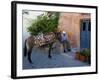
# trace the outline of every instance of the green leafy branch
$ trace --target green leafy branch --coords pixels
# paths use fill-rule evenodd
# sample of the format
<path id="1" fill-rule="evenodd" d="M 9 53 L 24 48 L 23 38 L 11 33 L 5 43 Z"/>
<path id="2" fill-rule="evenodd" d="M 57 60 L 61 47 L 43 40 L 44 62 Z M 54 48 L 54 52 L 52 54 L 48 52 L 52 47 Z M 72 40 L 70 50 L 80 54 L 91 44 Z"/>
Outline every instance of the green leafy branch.
<path id="1" fill-rule="evenodd" d="M 41 15 L 36 18 L 38 19 L 35 19 L 32 23 L 27 29 L 28 32 L 32 35 L 38 35 L 38 33 L 42 33 L 41 32 L 43 33 L 54 32 L 57 30 L 59 17 L 59 13 L 55 12 L 51 12 L 51 15 L 50 15 L 49 16 L 47 11 L 46 14 Z M 50 12 L 48 13 L 50 14 Z"/>

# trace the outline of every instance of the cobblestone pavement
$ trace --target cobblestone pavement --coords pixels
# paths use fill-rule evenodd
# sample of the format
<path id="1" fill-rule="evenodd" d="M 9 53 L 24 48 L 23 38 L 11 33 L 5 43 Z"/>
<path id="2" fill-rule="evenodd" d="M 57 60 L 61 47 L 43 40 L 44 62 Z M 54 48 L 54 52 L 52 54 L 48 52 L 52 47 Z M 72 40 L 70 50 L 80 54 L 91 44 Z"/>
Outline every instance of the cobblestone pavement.
<path id="1" fill-rule="evenodd" d="M 50 60 L 48 57 L 48 49 L 47 48 L 45 49 L 40 49 L 34 48 L 32 52 L 32 58 L 31 56 L 33 63 L 34 64 L 30 64 L 27 59 L 27 57 L 23 57 L 23 69 L 32 69 L 47 68 L 53 68 L 68 67 L 76 67 L 85 66 L 89 66 L 89 64 L 84 62 L 79 61 L 75 59 L 75 52 L 73 51 L 64 53 L 59 50 L 61 49 L 56 48 L 58 49 L 53 49 L 52 52 L 52 57 Z"/>

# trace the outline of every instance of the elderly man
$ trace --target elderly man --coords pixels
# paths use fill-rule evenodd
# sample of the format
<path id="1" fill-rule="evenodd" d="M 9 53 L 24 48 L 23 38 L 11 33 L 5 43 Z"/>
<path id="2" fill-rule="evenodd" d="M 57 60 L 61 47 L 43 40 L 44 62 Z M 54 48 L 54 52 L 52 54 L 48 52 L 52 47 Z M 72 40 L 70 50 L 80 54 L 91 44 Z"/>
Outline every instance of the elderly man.
<path id="1" fill-rule="evenodd" d="M 66 53 L 68 49 L 69 52 L 70 50 L 69 46 L 70 47 L 68 40 L 68 37 L 66 32 L 64 30 L 61 35 L 61 41 L 63 45 L 64 53 Z"/>

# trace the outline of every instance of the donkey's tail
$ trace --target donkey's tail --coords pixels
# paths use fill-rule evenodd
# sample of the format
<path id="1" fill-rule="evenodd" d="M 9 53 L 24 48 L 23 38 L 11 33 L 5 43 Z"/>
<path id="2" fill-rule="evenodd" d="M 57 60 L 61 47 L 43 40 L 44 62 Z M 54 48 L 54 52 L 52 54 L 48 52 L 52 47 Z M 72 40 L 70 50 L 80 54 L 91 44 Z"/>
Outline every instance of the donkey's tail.
<path id="1" fill-rule="evenodd" d="M 24 51 L 24 55 L 26 58 L 27 52 L 26 41 L 28 40 L 25 40 Z"/>

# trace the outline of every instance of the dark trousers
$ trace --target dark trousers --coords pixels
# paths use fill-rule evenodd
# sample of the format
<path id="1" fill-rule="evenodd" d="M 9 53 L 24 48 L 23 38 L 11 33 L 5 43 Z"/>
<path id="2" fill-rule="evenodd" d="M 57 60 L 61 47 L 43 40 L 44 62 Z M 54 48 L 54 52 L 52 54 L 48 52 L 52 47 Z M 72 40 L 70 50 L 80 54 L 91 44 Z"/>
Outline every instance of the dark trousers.
<path id="1" fill-rule="evenodd" d="M 64 54 L 66 51 L 71 51 L 71 49 L 69 41 L 64 41 L 62 42 Z"/>

